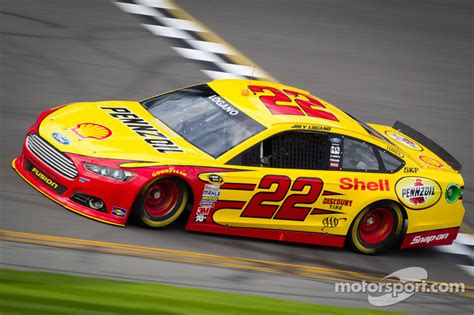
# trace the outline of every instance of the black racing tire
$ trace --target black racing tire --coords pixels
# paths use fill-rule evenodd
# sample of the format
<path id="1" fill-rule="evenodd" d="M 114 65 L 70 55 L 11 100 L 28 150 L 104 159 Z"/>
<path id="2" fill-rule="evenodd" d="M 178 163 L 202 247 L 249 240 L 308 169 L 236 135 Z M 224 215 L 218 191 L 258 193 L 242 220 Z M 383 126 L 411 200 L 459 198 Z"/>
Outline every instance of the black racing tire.
<path id="1" fill-rule="evenodd" d="M 135 202 L 132 213 L 136 222 L 141 225 L 151 228 L 162 228 L 172 223 L 181 215 L 187 204 L 189 196 L 188 190 L 185 185 L 181 180 L 171 177 L 164 177 L 152 182 L 142 189 Z"/>
<path id="2" fill-rule="evenodd" d="M 405 219 L 401 208 L 397 205 L 393 203 L 383 202 L 378 202 L 367 207 L 362 210 L 353 221 L 348 238 L 350 247 L 356 252 L 369 255 L 382 253 L 390 249 L 396 244 L 398 244 L 404 231 Z"/>

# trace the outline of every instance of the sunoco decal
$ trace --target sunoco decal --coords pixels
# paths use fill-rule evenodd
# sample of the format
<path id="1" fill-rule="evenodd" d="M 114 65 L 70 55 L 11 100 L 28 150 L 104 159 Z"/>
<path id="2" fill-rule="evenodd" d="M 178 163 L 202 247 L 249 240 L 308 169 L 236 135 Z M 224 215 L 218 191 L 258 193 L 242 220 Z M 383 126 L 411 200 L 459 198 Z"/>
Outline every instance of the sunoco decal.
<path id="1" fill-rule="evenodd" d="M 127 210 L 119 207 L 118 206 L 114 206 L 112 209 L 112 215 L 116 216 L 120 218 L 124 218 L 126 215 L 127 214 Z"/>
<path id="2" fill-rule="evenodd" d="M 408 148 L 419 151 L 423 151 L 423 148 L 419 145 L 413 140 L 405 136 L 398 133 L 395 133 L 390 131 L 386 131 L 386 136 L 387 134 L 390 138 Z"/>
<path id="3" fill-rule="evenodd" d="M 395 189 L 399 199 L 407 208 L 418 210 L 427 208 L 432 206 L 438 202 L 442 194 L 440 185 L 435 181 L 427 178 L 419 177 L 404 177 L 397 182 Z"/>
<path id="4" fill-rule="evenodd" d="M 119 120 L 141 137 L 149 144 L 160 153 L 175 152 L 182 152 L 184 151 L 175 144 L 167 137 L 146 121 L 126 108 L 112 107 L 99 107 L 102 109 L 110 111 L 109 115 Z"/>

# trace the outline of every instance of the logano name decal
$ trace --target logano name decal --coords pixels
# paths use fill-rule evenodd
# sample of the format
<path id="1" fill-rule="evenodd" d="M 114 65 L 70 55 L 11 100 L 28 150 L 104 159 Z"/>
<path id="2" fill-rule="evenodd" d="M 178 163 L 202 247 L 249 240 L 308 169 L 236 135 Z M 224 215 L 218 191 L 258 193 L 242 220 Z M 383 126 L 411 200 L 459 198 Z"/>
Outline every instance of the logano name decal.
<path id="1" fill-rule="evenodd" d="M 347 190 L 359 190 L 366 191 L 364 190 L 375 191 L 390 191 L 390 184 L 388 179 L 381 179 L 377 181 L 364 181 L 357 178 L 354 179 L 346 177 L 340 179 L 340 189 Z"/>
<path id="2" fill-rule="evenodd" d="M 149 123 L 128 109 L 127 108 L 113 107 L 100 107 L 101 109 L 109 111 L 108 114 L 114 118 L 119 120 L 141 137 L 157 151 L 161 153 L 174 152 L 182 152 L 184 151 L 174 143 L 166 136 Z"/>
<path id="3" fill-rule="evenodd" d="M 233 116 L 235 116 L 239 114 L 239 111 L 228 103 L 222 98 L 220 96 L 214 95 L 212 95 L 208 97 L 209 100 L 215 104 L 224 111 L 228 113 Z"/>

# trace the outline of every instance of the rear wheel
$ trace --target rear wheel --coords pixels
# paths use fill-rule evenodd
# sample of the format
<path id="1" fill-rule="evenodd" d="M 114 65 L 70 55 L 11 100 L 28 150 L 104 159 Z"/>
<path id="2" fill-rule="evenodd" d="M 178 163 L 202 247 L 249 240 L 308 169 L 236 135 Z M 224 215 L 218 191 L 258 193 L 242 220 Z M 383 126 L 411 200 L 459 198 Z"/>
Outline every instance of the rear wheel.
<path id="1" fill-rule="evenodd" d="M 176 220 L 184 210 L 188 200 L 188 192 L 184 184 L 180 181 L 170 177 L 166 177 L 153 182 L 143 189 L 136 201 L 133 212 L 136 220 L 139 224 L 154 228 L 168 225 Z"/>
<path id="2" fill-rule="evenodd" d="M 349 237 L 350 245 L 355 251 L 366 254 L 375 254 L 385 251 L 389 249 L 398 242 L 402 233 L 404 221 L 403 215 L 400 208 L 394 204 L 377 203 L 362 210 L 353 222 Z"/>

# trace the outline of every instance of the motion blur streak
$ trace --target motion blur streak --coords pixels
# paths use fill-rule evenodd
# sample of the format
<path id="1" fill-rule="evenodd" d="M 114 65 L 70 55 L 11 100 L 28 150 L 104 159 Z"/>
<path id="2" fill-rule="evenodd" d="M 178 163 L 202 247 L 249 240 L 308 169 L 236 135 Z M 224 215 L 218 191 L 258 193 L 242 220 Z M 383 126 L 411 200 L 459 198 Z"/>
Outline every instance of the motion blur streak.
<path id="1" fill-rule="evenodd" d="M 0 230 L 0 240 L 14 242 L 49 246 L 113 254 L 148 258 L 153 259 L 192 263 L 229 268 L 250 270 L 264 272 L 283 274 L 322 280 L 348 281 L 353 282 L 364 280 L 370 280 L 375 282 L 386 281 L 393 281 L 390 279 L 383 279 L 383 275 L 371 275 L 358 272 L 300 265 L 267 261 L 240 258 L 183 251 L 152 247 L 139 246 L 106 242 L 102 242 L 37 234 Z M 466 290 L 474 291 L 474 287 L 470 286 L 466 286 Z M 456 293 L 459 295 L 469 295 L 473 292 L 467 292 L 465 293 Z M 439 282 L 427 281 L 429 283 L 437 283 Z"/>

